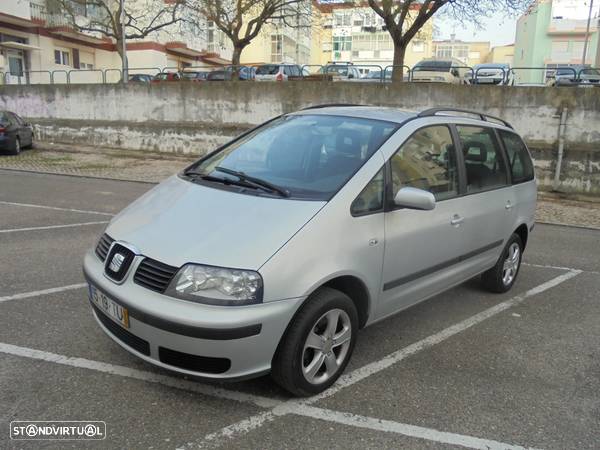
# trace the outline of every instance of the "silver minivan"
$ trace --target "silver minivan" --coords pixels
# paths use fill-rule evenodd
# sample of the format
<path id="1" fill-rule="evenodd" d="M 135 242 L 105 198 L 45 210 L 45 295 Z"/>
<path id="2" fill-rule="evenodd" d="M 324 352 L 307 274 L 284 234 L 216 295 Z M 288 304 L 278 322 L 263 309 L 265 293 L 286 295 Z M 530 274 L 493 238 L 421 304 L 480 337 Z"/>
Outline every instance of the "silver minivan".
<path id="1" fill-rule="evenodd" d="M 98 324 L 119 345 L 144 360 L 170 370 L 211 379 L 242 379 L 270 373 L 278 383 L 296 396 L 314 395 L 332 385 L 346 367 L 361 329 L 480 274 L 483 286 L 494 292 L 506 292 L 514 284 L 533 223 L 536 204 L 536 182 L 531 158 L 525 143 L 506 121 L 479 113 L 439 108 L 418 113 L 390 108 L 355 106 L 320 106 L 277 117 L 229 142 L 155 187 L 114 217 L 94 248 L 85 255 L 84 273 L 89 285 L 89 300 Z"/>

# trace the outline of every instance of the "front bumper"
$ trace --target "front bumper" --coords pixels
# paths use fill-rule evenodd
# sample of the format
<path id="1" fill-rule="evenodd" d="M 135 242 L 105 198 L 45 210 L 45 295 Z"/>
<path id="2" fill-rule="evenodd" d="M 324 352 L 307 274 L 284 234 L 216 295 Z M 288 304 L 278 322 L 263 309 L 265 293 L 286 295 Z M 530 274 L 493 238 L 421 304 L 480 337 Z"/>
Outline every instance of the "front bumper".
<path id="1" fill-rule="evenodd" d="M 157 293 L 133 283 L 133 275 L 140 261 L 136 260 L 124 282 L 119 286 L 104 276 L 104 265 L 91 249 L 85 256 L 83 269 L 86 280 L 129 311 L 130 327 L 126 330 L 92 305 L 95 318 L 103 330 L 122 347 L 139 357 L 155 365 L 182 373 L 210 379 L 242 379 L 260 375 L 270 371 L 272 359 L 278 344 L 287 326 L 304 298 L 296 298 L 238 307 L 206 305 L 178 299 Z"/>

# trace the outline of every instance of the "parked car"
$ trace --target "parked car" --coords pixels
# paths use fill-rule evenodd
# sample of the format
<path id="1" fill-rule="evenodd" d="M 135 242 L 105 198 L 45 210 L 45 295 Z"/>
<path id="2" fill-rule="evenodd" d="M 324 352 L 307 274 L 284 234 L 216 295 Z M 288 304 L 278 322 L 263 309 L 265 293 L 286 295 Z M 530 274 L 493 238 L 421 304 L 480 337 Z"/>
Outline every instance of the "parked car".
<path id="1" fill-rule="evenodd" d="M 256 72 L 255 81 L 288 81 L 288 79 L 299 79 L 304 76 L 301 67 L 295 64 L 264 64 L 256 68 Z"/>
<path id="2" fill-rule="evenodd" d="M 211 72 L 207 75 L 207 81 L 231 81 L 233 77 L 233 67 L 228 67 L 221 70 L 215 70 Z M 238 69 L 238 76 L 239 80 L 246 81 L 253 80 L 257 69 L 253 67 L 243 66 Z"/>
<path id="3" fill-rule="evenodd" d="M 465 67 L 464 63 L 455 59 L 424 59 L 415 65 L 412 70 L 411 81 L 418 82 L 432 82 L 458 84 L 468 84 L 472 71 Z"/>
<path id="4" fill-rule="evenodd" d="M 510 65 L 505 63 L 486 63 L 473 66 L 474 76 L 469 70 L 465 75 L 467 81 L 473 84 L 485 84 L 504 85 L 508 85 L 512 79 L 512 75 Z"/>
<path id="5" fill-rule="evenodd" d="M 186 81 L 190 81 L 199 82 L 206 81 L 208 76 L 211 72 L 209 71 L 190 71 L 185 70 L 181 73 L 182 79 L 182 80 Z"/>
<path id="6" fill-rule="evenodd" d="M 240 379 L 268 373 L 283 387 L 299 397 L 319 393 L 333 384 L 346 367 L 361 329 L 480 274 L 484 286 L 492 292 L 508 292 L 515 282 L 534 221 L 537 195 L 533 164 L 525 143 L 507 122 L 483 114 L 437 108 L 417 113 L 383 107 L 312 107 L 278 117 L 240 136 L 158 185 L 113 218 L 95 248 L 86 253 L 83 270 L 89 286 L 91 308 L 101 328 L 122 347 L 150 363 L 182 373 L 212 379 Z"/>
<path id="7" fill-rule="evenodd" d="M 181 77 L 180 73 L 176 72 L 162 72 L 160 73 L 155 75 L 152 80 L 152 83 L 167 82 L 180 81 Z"/>
<path id="8" fill-rule="evenodd" d="M 0 150 L 13 155 L 18 155 L 22 149 L 32 148 L 33 144 L 34 135 L 32 126 L 15 113 L 8 111 L 0 111 Z"/>
<path id="9" fill-rule="evenodd" d="M 551 86 L 563 87 L 568 86 L 577 86 L 581 85 L 586 86 L 600 86 L 600 73 L 597 69 L 581 65 L 570 65 L 572 66 L 558 67 L 552 76 L 548 79 L 547 84 Z"/>
<path id="10" fill-rule="evenodd" d="M 333 81 L 353 81 L 361 78 L 360 71 L 350 63 L 331 63 L 319 69 L 319 73 L 328 75 L 332 75 Z"/>
<path id="11" fill-rule="evenodd" d="M 152 82 L 153 78 L 153 75 L 145 74 L 129 74 L 128 78 L 128 82 L 132 83 L 148 83 Z"/>

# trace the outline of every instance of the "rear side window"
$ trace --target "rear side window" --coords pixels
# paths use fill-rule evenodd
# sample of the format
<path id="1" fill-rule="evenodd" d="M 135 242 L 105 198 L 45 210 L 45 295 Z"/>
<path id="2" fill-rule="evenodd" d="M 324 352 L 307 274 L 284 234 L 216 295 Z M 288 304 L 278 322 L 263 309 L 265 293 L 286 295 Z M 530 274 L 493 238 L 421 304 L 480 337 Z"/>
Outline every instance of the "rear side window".
<path id="1" fill-rule="evenodd" d="M 499 131 L 500 135 L 505 147 L 508 159 L 509 166 L 512 174 L 512 179 L 514 184 L 530 181 L 534 179 L 534 170 L 532 160 L 522 139 L 516 134 L 504 131 Z"/>
<path id="2" fill-rule="evenodd" d="M 466 168 L 467 182 L 467 193 L 471 193 L 483 191 L 508 185 L 506 167 L 493 130 L 487 128 L 470 126 L 457 126 L 458 133 L 461 141 Z"/>
<path id="3" fill-rule="evenodd" d="M 417 131 L 404 143 L 390 161 L 391 165 L 393 192 L 394 197 L 402 187 L 412 187 L 426 190 L 433 193 L 437 201 L 448 199 L 458 195 L 458 175 L 455 150 L 449 128 L 445 126 L 431 126 Z"/>
<path id="4" fill-rule="evenodd" d="M 279 73 L 279 65 L 264 65 L 257 68 L 256 73 L 258 75 L 275 75 Z"/>

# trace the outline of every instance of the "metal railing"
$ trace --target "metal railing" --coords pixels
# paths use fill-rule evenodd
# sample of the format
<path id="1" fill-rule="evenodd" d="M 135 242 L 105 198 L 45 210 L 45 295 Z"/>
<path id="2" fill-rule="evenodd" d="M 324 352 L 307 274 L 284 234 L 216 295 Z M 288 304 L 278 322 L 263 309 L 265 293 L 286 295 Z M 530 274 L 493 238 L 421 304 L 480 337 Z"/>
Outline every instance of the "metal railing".
<path id="1" fill-rule="evenodd" d="M 570 85 L 600 85 L 595 79 L 600 79 L 600 69 L 592 67 L 583 68 L 578 70 L 574 67 L 562 66 L 554 68 L 546 67 L 534 67 L 492 68 L 480 67 L 476 69 L 469 66 L 458 66 L 453 68 L 459 73 L 454 75 L 454 79 L 459 82 L 474 84 L 491 84 L 516 86 L 523 85 L 547 85 L 549 80 L 555 79 L 555 73 L 560 70 L 559 77 L 565 77 L 565 72 L 569 72 Z M 401 68 L 404 81 L 410 82 L 423 81 L 452 82 L 446 71 L 441 71 L 439 67 L 422 65 L 411 68 L 406 65 L 399 66 L 389 65 L 384 67 L 374 64 L 347 64 L 354 69 L 365 69 L 358 79 L 342 74 L 338 76 L 337 70 L 327 70 L 331 66 L 339 66 L 343 64 L 333 63 L 325 65 L 299 65 L 302 75 L 290 78 L 297 80 L 352 81 L 384 83 L 392 82 L 392 74 L 395 69 Z M 23 71 L 18 74 L 9 72 L 0 72 L 0 84 L 9 85 L 53 84 L 99 84 L 116 83 L 122 81 L 122 70 L 117 68 L 107 69 L 68 69 Z M 178 81 L 185 78 L 181 76 L 186 71 L 220 72 L 224 75 L 216 74 L 208 80 L 231 81 L 230 74 L 237 70 L 241 79 L 255 79 L 255 65 L 229 65 L 216 67 L 196 66 L 182 67 L 132 67 L 128 69 L 128 76 L 143 74 L 154 77 L 161 74 L 178 73 Z M 426 72 L 430 75 L 440 71 L 439 80 L 414 80 L 417 72 Z M 531 76 L 526 76 L 527 72 L 540 72 L 539 81 L 530 82 Z M 425 78 L 434 78 L 432 75 Z M 594 77 L 589 75 L 599 75 Z"/>

